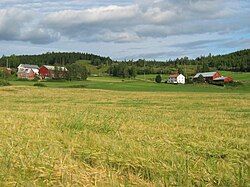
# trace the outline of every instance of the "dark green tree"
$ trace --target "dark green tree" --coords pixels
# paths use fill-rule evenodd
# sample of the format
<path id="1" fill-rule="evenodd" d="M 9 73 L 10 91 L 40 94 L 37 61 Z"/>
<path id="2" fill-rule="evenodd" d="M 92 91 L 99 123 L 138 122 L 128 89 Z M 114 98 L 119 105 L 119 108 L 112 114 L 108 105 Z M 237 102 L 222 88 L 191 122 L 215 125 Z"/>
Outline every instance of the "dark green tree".
<path id="1" fill-rule="evenodd" d="M 75 63 L 72 64 L 67 66 L 68 71 L 67 74 L 67 79 L 70 80 L 86 80 L 88 76 L 88 71 L 86 67 L 82 65 Z"/>
<path id="2" fill-rule="evenodd" d="M 60 77 L 60 67 L 56 65 L 55 67 L 54 65 L 55 70 L 54 68 L 54 79 L 59 79 Z"/>
<path id="3" fill-rule="evenodd" d="M 131 78 L 135 78 L 137 74 L 137 70 L 135 66 L 133 66 L 129 68 L 129 77 Z"/>
<path id="4" fill-rule="evenodd" d="M 161 83 L 162 79 L 161 75 L 159 74 L 158 74 L 155 79 L 156 84 L 157 83 Z"/>
<path id="5" fill-rule="evenodd" d="M 205 81 L 204 77 L 201 75 L 200 74 L 196 80 L 197 83 L 204 83 Z"/>
<path id="6" fill-rule="evenodd" d="M 200 71 L 205 72 L 209 72 L 210 68 L 209 70 L 209 67 L 207 63 L 203 63 L 202 68 L 202 70 Z"/>

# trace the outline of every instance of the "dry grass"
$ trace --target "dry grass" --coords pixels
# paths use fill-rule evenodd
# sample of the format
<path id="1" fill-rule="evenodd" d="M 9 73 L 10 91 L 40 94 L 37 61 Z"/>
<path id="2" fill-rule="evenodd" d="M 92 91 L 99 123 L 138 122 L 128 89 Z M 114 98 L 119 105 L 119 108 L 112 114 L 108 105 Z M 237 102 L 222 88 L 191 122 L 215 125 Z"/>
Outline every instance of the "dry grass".
<path id="1" fill-rule="evenodd" d="M 53 186 L 128 186 L 132 185 L 143 186 L 190 186 L 194 185 L 201 186 L 245 186 L 249 184 L 249 146 L 250 96 L 246 94 L 185 93 L 146 93 L 106 91 L 95 90 L 23 87 L 0 88 L 0 177 L 0 185 L 9 186 L 17 185 L 26 186 L 40 185 Z"/>

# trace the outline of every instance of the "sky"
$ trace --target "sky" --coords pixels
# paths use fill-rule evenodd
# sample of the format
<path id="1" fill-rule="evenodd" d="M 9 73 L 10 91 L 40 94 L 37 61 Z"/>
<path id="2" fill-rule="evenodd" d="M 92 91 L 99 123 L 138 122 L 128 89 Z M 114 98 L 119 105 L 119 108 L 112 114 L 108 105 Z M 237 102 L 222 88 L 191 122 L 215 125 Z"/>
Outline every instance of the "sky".
<path id="1" fill-rule="evenodd" d="M 0 0 L 0 55 L 23 54 L 39 54 L 49 52 L 87 52 L 109 57 L 119 60 L 137 59 L 142 58 L 147 59 L 166 60 L 186 56 L 193 58 L 203 55 L 214 54 L 212 55 L 230 53 L 238 50 L 250 48 L 250 0 Z"/>

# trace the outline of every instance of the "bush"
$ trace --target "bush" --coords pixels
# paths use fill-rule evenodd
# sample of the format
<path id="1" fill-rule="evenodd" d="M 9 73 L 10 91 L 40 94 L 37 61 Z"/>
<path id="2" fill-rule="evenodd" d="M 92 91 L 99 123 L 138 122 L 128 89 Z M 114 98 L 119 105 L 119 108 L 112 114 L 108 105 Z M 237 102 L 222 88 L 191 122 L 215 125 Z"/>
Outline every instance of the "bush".
<path id="1" fill-rule="evenodd" d="M 41 83 L 35 83 L 34 86 L 41 87 L 47 87 L 45 84 Z"/>
<path id="2" fill-rule="evenodd" d="M 200 76 L 195 80 L 195 82 L 200 83 L 205 83 L 205 80 L 203 76 L 202 75 L 198 75 Z"/>
<path id="3" fill-rule="evenodd" d="M 225 86 L 232 87 L 236 87 L 241 86 L 244 84 L 241 82 L 229 82 L 231 83 L 226 83 Z"/>
<path id="4" fill-rule="evenodd" d="M 8 81 L 4 80 L 0 80 L 0 86 L 9 86 L 10 84 Z"/>
<path id="5" fill-rule="evenodd" d="M 72 86 L 67 86 L 67 88 L 86 88 L 86 85 L 70 85 Z"/>
<path id="6" fill-rule="evenodd" d="M 86 80 L 88 76 L 88 71 L 86 67 L 76 63 L 74 63 L 67 66 L 68 71 L 66 77 L 69 80 Z"/>
<path id="7" fill-rule="evenodd" d="M 185 81 L 186 84 L 193 84 L 194 83 L 192 78 L 191 77 L 187 77 Z"/>
<path id="8" fill-rule="evenodd" d="M 42 81 L 47 82 L 66 82 L 68 80 L 62 79 L 54 79 L 48 78 Z"/>
<path id="9" fill-rule="evenodd" d="M 156 84 L 157 83 L 161 83 L 162 79 L 161 75 L 158 74 L 155 79 Z"/>

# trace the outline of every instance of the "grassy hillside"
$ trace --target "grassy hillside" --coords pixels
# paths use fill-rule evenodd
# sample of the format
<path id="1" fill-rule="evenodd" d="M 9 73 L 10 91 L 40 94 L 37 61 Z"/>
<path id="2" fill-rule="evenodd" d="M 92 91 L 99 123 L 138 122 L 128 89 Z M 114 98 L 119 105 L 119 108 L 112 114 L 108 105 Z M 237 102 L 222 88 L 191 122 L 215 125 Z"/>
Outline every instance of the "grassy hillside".
<path id="1" fill-rule="evenodd" d="M 29 86 L 14 86 L 0 88 L 0 175 L 0 186 L 81 186 L 85 185 L 92 186 L 133 186 L 247 186 L 249 182 L 248 171 L 249 145 L 250 97 L 248 93 L 234 93 L 228 94 L 212 93 L 142 92 L 122 92 L 102 90 L 49 88 L 37 88 Z"/>
<path id="2" fill-rule="evenodd" d="M 80 61 L 76 61 L 76 63 L 80 64 L 86 67 L 89 72 L 93 75 L 101 76 L 105 74 L 108 69 L 108 67 L 104 65 L 103 65 L 99 67 L 91 65 L 91 61 L 89 60 L 78 60 Z"/>

